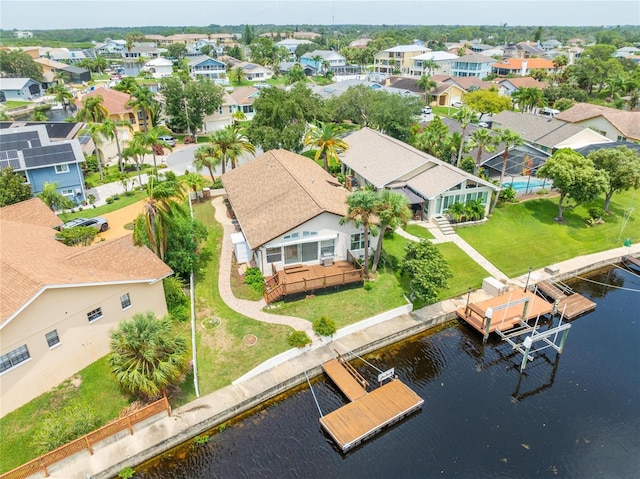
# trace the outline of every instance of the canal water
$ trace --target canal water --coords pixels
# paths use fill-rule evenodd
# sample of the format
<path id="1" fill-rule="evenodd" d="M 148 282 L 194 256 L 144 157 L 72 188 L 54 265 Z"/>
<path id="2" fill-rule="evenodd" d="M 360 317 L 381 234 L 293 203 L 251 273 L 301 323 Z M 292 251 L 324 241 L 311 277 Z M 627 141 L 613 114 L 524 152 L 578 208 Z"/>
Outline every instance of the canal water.
<path id="1" fill-rule="evenodd" d="M 309 387 L 302 388 L 239 421 L 230 423 L 222 432 L 215 431 L 206 445 L 185 445 L 135 469 L 139 478 L 411 478 L 415 477 L 506 478 L 640 478 L 640 276 L 616 267 L 588 275 L 589 281 L 571 282 L 573 289 L 597 302 L 597 310 L 573 321 L 562 356 L 549 348 L 527 365 L 523 375 L 519 370 L 521 356 L 496 340 L 483 346 L 479 335 L 466 326 L 456 323 L 431 334 L 424 334 L 366 356 L 366 360 L 383 370 L 394 366 L 399 377 L 425 400 L 423 409 L 347 455 L 341 454 L 319 427 L 319 414 Z M 312 385 L 322 412 L 329 413 L 344 403 L 341 394 L 323 377 Z M 375 381 L 376 371 L 361 361 L 353 361 L 359 371 Z"/>

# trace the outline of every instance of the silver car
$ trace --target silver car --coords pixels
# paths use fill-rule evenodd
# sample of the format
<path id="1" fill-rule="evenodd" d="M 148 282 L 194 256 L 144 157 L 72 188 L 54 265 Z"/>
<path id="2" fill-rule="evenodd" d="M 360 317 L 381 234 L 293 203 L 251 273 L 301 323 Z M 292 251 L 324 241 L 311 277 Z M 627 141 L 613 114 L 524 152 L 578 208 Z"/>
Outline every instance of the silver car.
<path id="1" fill-rule="evenodd" d="M 61 229 L 66 229 L 75 227 L 80 226 L 88 226 L 93 227 L 101 232 L 106 231 L 109 227 L 107 219 L 102 217 L 95 217 L 93 218 L 76 218 L 68 222 L 61 226 Z"/>

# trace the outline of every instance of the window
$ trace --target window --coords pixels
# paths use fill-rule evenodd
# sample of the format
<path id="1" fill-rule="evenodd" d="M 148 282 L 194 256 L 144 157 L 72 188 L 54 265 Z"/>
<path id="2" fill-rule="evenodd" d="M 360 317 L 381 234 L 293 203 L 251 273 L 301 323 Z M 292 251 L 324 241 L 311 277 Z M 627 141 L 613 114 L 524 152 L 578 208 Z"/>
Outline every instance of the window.
<path id="1" fill-rule="evenodd" d="M 278 248 L 267 248 L 266 251 L 266 259 L 268 263 L 271 263 L 278 262 L 282 261 L 282 251 L 280 247 L 276 247 Z"/>
<path id="2" fill-rule="evenodd" d="M 620 142 L 625 142 L 627 141 L 627 137 L 618 135 L 617 137 L 617 141 Z"/>
<path id="3" fill-rule="evenodd" d="M 61 189 L 61 194 L 64 196 L 73 196 L 74 194 L 73 189 L 63 189 L 62 191 Z"/>
<path id="4" fill-rule="evenodd" d="M 55 172 L 56 174 L 67 173 L 69 172 L 69 165 L 67 164 L 63 164 L 59 165 L 55 165 Z"/>
<path id="5" fill-rule="evenodd" d="M 58 335 L 57 330 L 53 330 L 45 335 L 49 348 L 51 348 L 56 345 L 60 343 L 60 340 Z"/>
<path id="6" fill-rule="evenodd" d="M 282 239 L 287 240 L 298 239 L 299 237 L 299 233 L 295 232 L 297 233 L 292 233 L 288 235 L 284 236 L 284 238 Z"/>
<path id="7" fill-rule="evenodd" d="M 0 373 L 10 369 L 27 360 L 31 358 L 30 357 L 27 346 L 23 345 L 24 346 L 19 347 L 0 357 Z"/>
<path id="8" fill-rule="evenodd" d="M 332 239 L 331 240 L 327 240 L 321 241 L 321 256 L 329 256 L 334 254 L 335 250 L 335 241 L 336 240 Z"/>
<path id="9" fill-rule="evenodd" d="M 303 231 L 303 238 L 307 237 L 316 236 L 318 233 L 314 231 Z"/>
<path id="10" fill-rule="evenodd" d="M 128 292 L 120 297 L 121 306 L 123 310 L 128 308 L 131 306 L 131 302 L 130 297 Z"/>
<path id="11" fill-rule="evenodd" d="M 351 234 L 351 250 L 360 250 L 365 248 L 364 238 L 364 234 L 362 233 Z"/>
<path id="12" fill-rule="evenodd" d="M 89 322 L 92 322 L 102 317 L 102 312 L 100 307 L 97 308 L 87 313 L 87 317 Z"/>

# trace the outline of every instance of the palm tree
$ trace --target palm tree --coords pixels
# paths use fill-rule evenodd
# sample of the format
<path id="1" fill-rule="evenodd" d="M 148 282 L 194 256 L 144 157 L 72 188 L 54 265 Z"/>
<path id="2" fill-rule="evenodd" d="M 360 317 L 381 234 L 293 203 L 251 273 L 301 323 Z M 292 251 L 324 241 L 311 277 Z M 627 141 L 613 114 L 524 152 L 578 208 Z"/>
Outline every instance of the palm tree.
<path id="1" fill-rule="evenodd" d="M 48 121 L 48 118 L 44 111 L 35 109 L 37 110 L 34 110 L 30 118 L 30 121 L 39 122 L 44 122 Z"/>
<path id="2" fill-rule="evenodd" d="M 65 113 L 65 117 L 69 116 L 68 115 L 68 108 L 75 96 L 62 84 L 58 84 L 47 89 L 47 94 L 54 96 L 54 100 L 62 106 Z"/>
<path id="3" fill-rule="evenodd" d="M 433 60 L 425 60 L 422 62 L 423 72 L 425 69 L 428 73 L 428 76 L 432 76 L 435 70 L 441 67 L 440 66 L 439 64 Z"/>
<path id="4" fill-rule="evenodd" d="M 104 140 L 114 139 L 114 131 L 110 124 L 106 123 L 89 123 L 87 128 L 83 131 L 89 134 L 94 142 L 100 179 L 102 183 L 104 180 L 102 165 L 104 160 L 102 151 L 99 146 L 103 146 Z"/>
<path id="5" fill-rule="evenodd" d="M 170 130 L 163 126 L 155 126 L 142 132 L 137 132 L 134 134 L 134 138 L 137 136 L 143 145 L 150 148 L 153 156 L 154 169 L 157 169 L 156 154 L 162 154 L 162 148 L 167 148 L 172 151 L 172 147 L 165 141 L 160 139 L 163 136 L 172 134 Z"/>
<path id="6" fill-rule="evenodd" d="M 237 110 L 232 113 L 233 124 L 236 125 L 240 122 L 246 120 L 246 116 L 244 112 L 241 110 Z"/>
<path id="7" fill-rule="evenodd" d="M 238 66 L 230 70 L 229 75 L 231 82 L 237 85 L 241 84 L 246 75 L 243 70 L 242 67 Z"/>
<path id="8" fill-rule="evenodd" d="M 239 128 L 235 125 L 229 125 L 224 128 L 213 133 L 210 137 L 210 143 L 219 153 L 222 160 L 222 173 L 224 174 L 226 170 L 226 164 L 229 160 L 232 169 L 237 166 L 237 159 L 241 156 L 246 158 L 246 154 L 255 154 L 255 146 L 241 133 Z"/>
<path id="9" fill-rule="evenodd" d="M 73 207 L 73 202 L 69 198 L 57 192 L 57 183 L 53 182 L 44 182 L 43 189 L 37 196 L 53 211 Z"/>
<path id="10" fill-rule="evenodd" d="M 130 320 L 121 322 L 117 330 L 111 333 L 110 341 L 111 353 L 109 357 L 109 364 L 121 388 L 128 393 L 139 394 L 149 399 L 159 397 L 164 391 L 166 387 L 180 382 L 188 368 L 188 351 L 187 344 L 184 338 L 173 331 L 172 324 L 168 318 L 159 319 L 150 311 L 146 313 L 138 313 Z"/>
<path id="11" fill-rule="evenodd" d="M 109 117 L 109 113 L 103 104 L 105 99 L 100 95 L 86 97 L 82 102 L 82 105 L 76 113 L 76 121 L 92 123 L 101 123 Z"/>
<path id="12" fill-rule="evenodd" d="M 149 150 L 140 142 L 140 138 L 134 136 L 128 147 L 124 148 L 122 152 L 124 158 L 129 158 L 133 159 L 136 165 L 137 174 L 138 174 L 139 185 L 142 186 L 142 181 L 141 176 L 140 165 L 145 155 L 151 153 L 151 150 Z"/>
<path id="13" fill-rule="evenodd" d="M 124 171 L 124 160 L 118 134 L 118 127 L 126 127 L 130 131 L 133 129 L 130 122 L 123 120 L 116 120 L 108 119 L 103 122 L 106 129 L 110 129 L 112 132 L 116 143 L 119 161 L 119 168 L 121 172 Z"/>
<path id="14" fill-rule="evenodd" d="M 156 103 L 153 92 L 145 87 L 139 87 L 133 89 L 130 94 L 132 98 L 125 105 L 132 108 L 138 112 L 138 118 L 142 113 L 143 121 L 143 128 L 145 132 L 149 129 L 148 121 L 152 119 L 152 111 L 155 103 Z"/>
<path id="15" fill-rule="evenodd" d="M 347 204 L 348 210 L 347 215 L 340 220 L 341 224 L 349 222 L 353 222 L 356 228 L 363 227 L 364 259 L 363 265 L 365 277 L 369 278 L 369 235 L 377 236 L 378 230 L 377 225 L 373 222 L 380 205 L 380 198 L 377 192 L 366 189 L 356 191 L 347 197 Z"/>
<path id="16" fill-rule="evenodd" d="M 113 88 L 114 90 L 130 94 L 137 89 L 141 87 L 140 86 L 135 77 L 125 77 L 120 80 Z"/>
<path id="17" fill-rule="evenodd" d="M 502 166 L 499 185 L 501 188 L 506 171 L 508 158 L 510 149 L 524 144 L 522 137 L 517 132 L 513 132 L 508 129 L 502 130 L 504 131 L 496 130 L 498 137 L 498 143 L 504 143 L 504 151 L 502 157 Z M 496 208 L 499 195 L 496 191 L 491 209 L 491 213 Z"/>
<path id="18" fill-rule="evenodd" d="M 424 91 L 425 98 L 425 102 L 428 104 L 429 103 L 428 98 L 428 92 L 434 90 L 438 84 L 433 80 L 432 80 L 430 76 L 424 75 L 417 81 L 416 85 Z"/>
<path id="19" fill-rule="evenodd" d="M 322 64 L 323 60 L 323 58 L 321 55 L 317 54 L 318 55 L 314 55 L 311 59 L 314 63 L 317 73 L 319 74 L 321 73 L 320 68 Z"/>
<path id="20" fill-rule="evenodd" d="M 187 186 L 192 190 L 197 201 L 200 201 L 196 192 L 201 191 L 205 184 L 205 180 L 201 174 L 197 172 L 187 172 L 184 177 L 184 181 Z"/>
<path id="21" fill-rule="evenodd" d="M 205 167 L 208 168 L 212 181 L 215 182 L 214 170 L 222 161 L 222 157 L 220 151 L 215 147 L 210 144 L 200 146 L 195 150 L 193 164 L 198 171 Z"/>
<path id="22" fill-rule="evenodd" d="M 519 110 L 520 108 L 521 114 L 525 112 L 527 96 L 526 88 L 520 87 L 511 94 L 511 97 L 515 106 L 517 103 Z"/>
<path id="23" fill-rule="evenodd" d="M 317 161 L 323 157 L 324 169 L 328 172 L 330 163 L 340 163 L 338 155 L 346 150 L 350 147 L 340 136 L 343 132 L 341 128 L 332 123 L 318 122 L 318 125 L 311 125 L 304 138 L 304 145 L 317 148 L 314 159 Z"/>
<path id="24" fill-rule="evenodd" d="M 378 243 L 375 251 L 372 269 L 372 274 L 376 273 L 379 260 L 382 249 L 382 245 L 385 233 L 388 229 L 392 231 L 399 227 L 404 227 L 411 218 L 411 212 L 407 199 L 403 194 L 389 190 L 384 190 L 380 195 L 380 204 L 377 210 L 377 215 L 380 220 L 380 231 Z"/>
<path id="25" fill-rule="evenodd" d="M 143 213 L 135 220 L 133 240 L 136 245 L 148 244 L 149 248 L 163 261 L 167 245 L 168 232 L 177 217 L 186 215 L 182 202 L 185 196 L 180 185 L 173 181 L 158 182 L 152 175 L 147 184 L 147 198 L 143 207 Z"/>
<path id="26" fill-rule="evenodd" d="M 476 163 L 474 169 L 474 175 L 478 175 L 479 170 L 482 160 L 482 155 L 483 151 L 492 152 L 496 152 L 497 141 L 496 143 L 497 138 L 487 128 L 477 128 L 471 135 L 472 146 L 478 149 L 476 156 Z"/>
<path id="27" fill-rule="evenodd" d="M 458 149 L 458 153 L 457 157 L 456 166 L 460 165 L 465 137 L 466 130 L 470 122 L 476 119 L 477 115 L 475 111 L 468 107 L 463 105 L 462 107 L 455 112 L 451 117 L 456 120 L 460 123 L 462 129 L 460 146 Z"/>
<path id="28" fill-rule="evenodd" d="M 553 59 L 553 63 L 556 70 L 560 70 L 562 69 L 568 64 L 569 60 L 566 55 L 559 55 Z"/>

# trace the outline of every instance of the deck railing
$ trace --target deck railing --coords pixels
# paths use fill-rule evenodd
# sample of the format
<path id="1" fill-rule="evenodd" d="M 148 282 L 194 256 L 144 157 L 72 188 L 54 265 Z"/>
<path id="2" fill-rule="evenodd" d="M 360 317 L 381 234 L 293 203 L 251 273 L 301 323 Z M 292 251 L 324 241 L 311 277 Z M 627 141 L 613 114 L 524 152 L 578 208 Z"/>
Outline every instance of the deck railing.
<path id="1" fill-rule="evenodd" d="M 0 476 L 0 479 L 25 479 L 41 471 L 44 477 L 49 477 L 48 467 L 56 463 L 86 449 L 93 456 L 93 446 L 103 440 L 124 430 L 128 430 L 130 434 L 134 434 L 133 426 L 165 410 L 170 417 L 171 413 L 170 406 L 166 396 L 161 399 L 142 408 L 122 418 L 116 420 L 88 434 L 66 444 Z"/>

